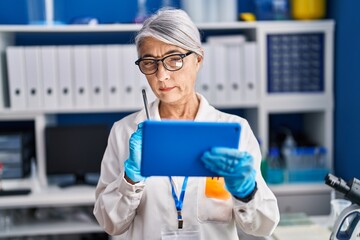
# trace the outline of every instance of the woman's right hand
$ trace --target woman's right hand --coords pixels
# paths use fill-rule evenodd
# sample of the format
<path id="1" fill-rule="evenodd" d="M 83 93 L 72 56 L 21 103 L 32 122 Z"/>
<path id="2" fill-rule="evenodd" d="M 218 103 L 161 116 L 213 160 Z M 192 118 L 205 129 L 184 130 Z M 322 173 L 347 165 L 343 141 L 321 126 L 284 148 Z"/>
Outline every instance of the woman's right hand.
<path id="1" fill-rule="evenodd" d="M 125 178 L 128 180 L 132 180 L 127 182 L 129 182 L 133 184 L 141 181 L 145 180 L 145 177 L 141 176 L 140 172 L 141 162 L 142 140 L 142 129 L 143 123 L 139 123 L 137 131 L 132 134 L 129 141 L 129 156 L 124 165 L 125 165 Z"/>

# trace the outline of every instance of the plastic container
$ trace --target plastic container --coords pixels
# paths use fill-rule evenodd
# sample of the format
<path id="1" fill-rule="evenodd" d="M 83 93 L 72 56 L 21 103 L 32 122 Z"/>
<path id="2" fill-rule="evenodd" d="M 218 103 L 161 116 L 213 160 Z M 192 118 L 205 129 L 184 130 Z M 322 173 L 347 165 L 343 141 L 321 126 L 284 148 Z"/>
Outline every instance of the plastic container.
<path id="1" fill-rule="evenodd" d="M 55 24 L 54 17 L 54 5 L 53 0 L 28 0 L 27 2 L 28 18 L 29 24 L 38 25 L 51 25 Z"/>
<path id="2" fill-rule="evenodd" d="M 273 11 L 273 19 L 276 20 L 285 20 L 289 19 L 289 5 L 288 0 L 274 0 L 272 1 Z"/>
<path id="3" fill-rule="evenodd" d="M 282 163 L 281 161 L 279 148 L 273 147 L 269 149 L 269 151 L 268 156 L 266 162 L 267 160 L 267 167 L 266 180 L 268 183 L 275 184 L 283 183 L 284 181 L 284 168 Z"/>
<path id="4" fill-rule="evenodd" d="M 146 0 L 138 0 L 138 7 L 137 14 L 134 21 L 136 23 L 143 23 L 149 16 L 147 11 Z"/>
<path id="5" fill-rule="evenodd" d="M 291 14 L 293 19 L 300 20 L 307 20 L 320 19 L 325 17 L 326 7 L 326 0 L 291 0 Z"/>
<path id="6" fill-rule="evenodd" d="M 326 149 L 322 147 L 297 147 L 289 151 L 288 154 L 285 160 L 287 169 L 291 170 L 294 169 L 294 170 L 301 169 L 307 169 L 326 168 Z"/>
<path id="7" fill-rule="evenodd" d="M 315 182 L 323 182 L 324 178 L 329 172 L 329 170 L 325 168 L 312 168 L 310 169 L 297 169 L 287 170 L 287 181 L 291 183 L 300 182 L 304 183 Z"/>
<path id="8" fill-rule="evenodd" d="M 201 23 L 206 22 L 206 1 L 204 0 L 199 0 L 195 1 L 191 0 L 181 0 L 181 7 L 190 17 L 195 23 Z"/>
<path id="9" fill-rule="evenodd" d="M 290 182 L 316 182 L 323 181 L 324 177 L 329 171 L 326 165 L 326 149 L 323 147 L 295 147 L 291 152 L 288 158 L 286 158 L 287 180 Z"/>
<path id="10" fill-rule="evenodd" d="M 289 19 L 289 0 L 256 0 L 254 1 L 255 7 L 255 11 L 257 20 L 285 20 Z"/>
<path id="11" fill-rule="evenodd" d="M 188 14 L 195 23 L 212 22 L 236 22 L 238 19 L 238 11 L 237 0 L 224 0 L 220 1 L 216 0 L 195 0 L 197 1 L 189 0 L 181 0 L 181 8 L 188 13 Z"/>
<path id="12" fill-rule="evenodd" d="M 286 137 L 282 145 L 281 152 L 285 162 L 287 163 L 291 161 L 294 155 L 294 150 L 296 147 L 296 143 L 294 138 L 291 132 L 289 131 L 286 135 Z"/>
<path id="13" fill-rule="evenodd" d="M 237 0 L 222 0 L 218 6 L 218 13 L 219 21 L 222 22 L 236 22 L 238 19 L 237 4 Z"/>

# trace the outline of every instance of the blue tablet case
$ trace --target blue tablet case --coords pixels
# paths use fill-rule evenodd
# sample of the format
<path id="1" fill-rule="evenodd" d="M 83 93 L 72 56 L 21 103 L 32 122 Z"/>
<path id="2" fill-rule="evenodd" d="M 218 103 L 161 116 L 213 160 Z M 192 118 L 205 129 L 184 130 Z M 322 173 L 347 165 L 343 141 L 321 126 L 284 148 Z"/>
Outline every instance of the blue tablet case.
<path id="1" fill-rule="evenodd" d="M 216 176 L 216 174 L 206 169 L 201 159 L 204 152 L 214 147 L 223 147 L 238 148 L 241 129 L 240 123 L 218 122 L 205 122 L 183 121 L 153 121 L 149 120 L 144 122 L 143 128 L 142 151 L 141 175 L 146 177 L 149 176 Z"/>

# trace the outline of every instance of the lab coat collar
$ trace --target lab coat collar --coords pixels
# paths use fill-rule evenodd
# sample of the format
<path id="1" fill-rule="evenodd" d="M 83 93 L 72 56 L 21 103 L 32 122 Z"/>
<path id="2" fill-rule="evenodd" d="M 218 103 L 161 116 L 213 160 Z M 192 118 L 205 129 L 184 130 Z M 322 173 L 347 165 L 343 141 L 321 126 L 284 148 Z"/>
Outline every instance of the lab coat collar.
<path id="1" fill-rule="evenodd" d="M 209 103 L 205 97 L 198 93 L 197 94 L 198 98 L 199 96 L 200 101 L 200 105 L 196 116 L 194 121 L 202 122 L 209 121 L 213 121 L 216 113 L 216 109 L 212 106 Z"/>
<path id="2" fill-rule="evenodd" d="M 208 121 L 213 118 L 215 112 L 215 108 L 209 104 L 205 97 L 198 93 L 197 94 L 198 98 L 200 99 L 200 103 L 198 111 L 194 120 L 195 121 Z M 160 103 L 159 99 L 155 99 L 149 106 L 149 111 L 150 119 L 152 120 L 161 121 L 161 119 L 159 113 L 159 103 Z M 136 124 L 138 124 L 143 121 L 146 120 L 146 113 L 144 107 L 139 113 L 137 116 L 136 120 Z"/>

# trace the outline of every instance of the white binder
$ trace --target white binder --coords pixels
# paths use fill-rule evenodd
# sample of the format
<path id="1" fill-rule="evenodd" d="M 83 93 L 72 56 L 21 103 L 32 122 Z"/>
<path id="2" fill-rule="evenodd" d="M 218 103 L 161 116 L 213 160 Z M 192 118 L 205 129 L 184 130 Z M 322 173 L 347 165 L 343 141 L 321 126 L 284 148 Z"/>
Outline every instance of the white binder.
<path id="1" fill-rule="evenodd" d="M 245 96 L 245 89 L 244 78 L 245 74 L 244 63 L 244 50 L 243 43 L 236 43 L 232 44 L 226 44 L 227 56 L 227 79 L 228 91 L 229 95 L 227 100 L 229 105 L 236 106 L 244 102 Z"/>
<path id="2" fill-rule="evenodd" d="M 41 92 L 42 88 L 41 79 L 41 68 L 40 63 L 41 65 L 40 54 L 40 47 L 24 47 L 25 63 L 25 73 L 27 85 L 27 101 L 29 109 L 41 109 L 43 106 L 43 101 Z"/>
<path id="3" fill-rule="evenodd" d="M 123 60 L 122 65 L 122 73 L 123 85 L 121 91 L 121 97 L 122 101 L 126 104 L 125 108 L 135 109 L 139 108 L 139 107 L 142 102 L 142 97 L 139 84 L 140 72 L 137 65 L 133 64 L 137 59 L 137 53 L 136 46 L 132 44 L 128 44 L 126 45 L 122 45 Z"/>
<path id="4" fill-rule="evenodd" d="M 196 82 L 196 90 L 200 93 L 212 104 L 213 102 L 213 92 L 214 86 L 213 82 L 212 69 L 213 68 L 212 63 L 213 59 L 212 50 L 210 45 L 204 42 L 203 46 L 204 52 L 204 56 L 201 68 L 200 68 Z"/>
<path id="5" fill-rule="evenodd" d="M 9 90 L 10 104 L 10 108 L 16 110 L 24 110 L 27 106 L 27 94 L 26 89 L 25 70 L 24 55 L 24 51 L 23 47 L 8 47 L 6 50 L 7 63 Z"/>
<path id="6" fill-rule="evenodd" d="M 41 54 L 41 58 L 42 80 L 42 92 L 44 108 L 47 109 L 56 109 L 58 106 L 58 100 L 59 96 L 58 91 L 58 82 L 57 65 L 56 46 L 45 46 L 40 48 Z"/>
<path id="7" fill-rule="evenodd" d="M 258 94 L 259 84 L 256 71 L 257 70 L 256 53 L 257 55 L 256 48 L 256 43 L 254 42 L 246 42 L 244 45 L 244 56 L 245 62 L 244 60 L 245 76 L 245 101 L 250 104 L 256 104 L 258 99 Z"/>
<path id="8" fill-rule="evenodd" d="M 241 92 L 243 87 L 242 84 L 243 81 L 241 77 L 244 74 L 240 67 L 242 56 L 241 58 L 242 53 L 241 48 L 245 41 L 245 38 L 241 35 L 230 35 L 228 36 L 217 36 L 209 37 L 208 41 L 212 48 L 213 52 L 212 60 L 214 59 L 213 63 L 214 81 L 215 85 L 214 96 L 214 104 L 218 106 L 222 106 L 227 105 L 233 103 L 240 104 L 242 94 Z"/>
<path id="9" fill-rule="evenodd" d="M 121 94 L 120 92 L 123 88 L 123 81 L 121 71 L 122 73 L 122 63 L 123 65 L 122 56 L 122 49 L 121 45 L 105 45 L 106 63 L 106 92 L 105 90 L 106 103 L 108 107 L 120 107 L 124 106 L 124 102 L 121 101 Z"/>
<path id="10" fill-rule="evenodd" d="M 90 108 L 90 82 L 89 77 L 90 79 L 89 62 L 89 47 L 84 45 L 84 46 L 73 46 L 74 65 L 73 63 L 74 68 L 74 72 L 75 100 L 75 108 Z"/>
<path id="11" fill-rule="evenodd" d="M 57 46 L 57 63 L 59 86 L 58 84 L 59 90 L 59 108 L 64 109 L 70 109 L 74 107 L 74 85 L 73 68 L 73 64 L 72 47 L 68 46 Z"/>
<path id="12" fill-rule="evenodd" d="M 218 43 L 214 43 L 210 42 L 213 54 L 212 63 L 212 74 L 214 78 L 213 81 L 213 86 L 214 90 L 213 95 L 213 104 L 219 107 L 219 106 L 223 106 L 227 104 L 228 90 L 226 68 L 227 70 L 226 61 L 227 58 L 226 53 L 226 46 L 223 44 Z"/>
<path id="13" fill-rule="evenodd" d="M 104 92 L 105 88 L 105 79 L 106 81 L 105 72 L 105 63 L 104 54 L 105 56 L 104 46 L 98 45 L 94 45 L 89 47 L 90 51 L 90 88 L 89 86 L 90 92 L 90 96 L 91 106 L 94 107 L 105 107 L 105 96 Z"/>

